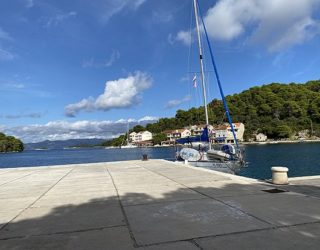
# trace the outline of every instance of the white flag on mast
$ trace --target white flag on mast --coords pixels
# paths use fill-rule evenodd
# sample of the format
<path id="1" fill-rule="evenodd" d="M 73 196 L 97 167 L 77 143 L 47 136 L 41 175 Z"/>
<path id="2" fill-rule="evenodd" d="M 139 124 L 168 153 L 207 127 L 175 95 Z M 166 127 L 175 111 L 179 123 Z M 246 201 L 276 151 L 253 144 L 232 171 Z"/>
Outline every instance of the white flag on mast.
<path id="1" fill-rule="evenodd" d="M 192 81 L 193 83 L 193 87 L 196 88 L 197 86 L 196 78 L 196 74 L 195 74 Z"/>

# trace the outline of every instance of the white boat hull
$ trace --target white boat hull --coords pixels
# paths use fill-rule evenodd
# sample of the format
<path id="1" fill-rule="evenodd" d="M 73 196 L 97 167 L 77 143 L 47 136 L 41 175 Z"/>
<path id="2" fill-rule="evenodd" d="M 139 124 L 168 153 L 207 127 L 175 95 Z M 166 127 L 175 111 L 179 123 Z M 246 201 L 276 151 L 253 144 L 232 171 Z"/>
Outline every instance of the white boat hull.
<path id="1" fill-rule="evenodd" d="M 215 150 L 208 150 L 207 153 L 207 158 L 210 160 L 212 160 L 227 161 L 231 159 L 231 155 L 228 154 L 221 151 Z"/>
<path id="2" fill-rule="evenodd" d="M 235 174 L 239 171 L 241 167 L 241 163 L 237 161 L 227 160 L 214 159 L 210 159 L 207 153 L 201 153 L 201 157 L 200 161 L 199 158 L 194 156 L 198 154 L 200 155 L 200 153 L 195 150 L 190 148 L 188 149 L 185 148 L 186 152 L 188 152 L 188 154 L 183 154 L 179 156 L 190 165 L 196 167 L 200 167 L 208 169 L 226 173 Z"/>
<path id="3" fill-rule="evenodd" d="M 225 173 L 234 174 L 238 173 L 241 167 L 242 166 L 238 163 L 240 162 L 223 162 L 205 161 L 188 161 L 188 165 L 194 166 L 195 167 L 199 167 L 207 169 L 221 172 Z"/>
<path id="4" fill-rule="evenodd" d="M 120 147 L 123 148 L 125 149 L 126 148 L 137 148 L 137 146 L 135 145 L 129 144 L 131 145 L 125 145 Z"/>

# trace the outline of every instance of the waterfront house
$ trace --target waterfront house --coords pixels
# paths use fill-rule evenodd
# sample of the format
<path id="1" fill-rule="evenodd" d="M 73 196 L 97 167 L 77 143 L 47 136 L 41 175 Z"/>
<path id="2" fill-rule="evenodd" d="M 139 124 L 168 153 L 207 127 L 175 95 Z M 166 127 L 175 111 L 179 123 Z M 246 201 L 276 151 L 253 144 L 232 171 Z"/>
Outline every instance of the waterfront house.
<path id="1" fill-rule="evenodd" d="M 133 132 L 129 134 L 129 136 L 130 142 L 134 142 L 135 141 L 135 137 L 137 133 L 135 132 Z"/>
<path id="2" fill-rule="evenodd" d="M 148 131 L 141 131 L 143 132 L 139 132 L 136 136 L 135 138 L 137 142 L 146 141 L 152 140 L 153 136 L 152 138 L 152 133 Z"/>
<path id="3" fill-rule="evenodd" d="M 213 140 L 215 142 L 220 143 L 224 143 L 226 142 L 227 134 L 228 134 L 227 127 L 226 125 L 219 125 L 215 127 L 211 135 L 211 140 Z"/>
<path id="4" fill-rule="evenodd" d="M 191 136 L 191 131 L 188 129 L 177 129 L 173 130 L 166 130 L 162 132 L 162 133 L 166 134 L 168 142 L 169 141 L 175 141 L 176 139 L 183 138 L 190 136 Z"/>
<path id="5" fill-rule="evenodd" d="M 226 124 L 216 126 L 212 132 L 211 135 L 211 140 L 218 143 L 234 143 L 234 139 L 231 126 L 227 123 L 224 123 Z M 243 123 L 232 123 L 233 127 L 237 140 L 241 142 L 242 140 L 243 142 L 243 137 L 245 129 L 245 128 Z"/>
<path id="6" fill-rule="evenodd" d="M 234 129 L 234 131 L 236 135 L 236 137 L 239 142 L 243 141 L 243 137 L 245 129 L 244 125 L 245 124 L 237 122 L 239 123 L 234 123 L 232 124 Z M 228 130 L 226 141 L 227 139 L 227 143 L 234 143 L 234 138 L 232 132 L 231 126 L 229 124 L 227 127 L 227 132 Z"/>
<path id="7" fill-rule="evenodd" d="M 193 125 L 188 128 L 191 132 L 192 135 L 197 136 L 202 134 L 204 130 L 204 128 L 207 126 L 204 124 L 200 124 L 202 125 Z M 211 134 L 213 130 L 214 129 L 212 125 L 208 125 L 208 133 Z"/>
<path id="8" fill-rule="evenodd" d="M 267 140 L 267 136 L 265 134 L 261 133 L 257 134 L 255 137 L 257 138 L 255 138 L 257 142 L 265 142 Z"/>
<path id="9" fill-rule="evenodd" d="M 145 141 L 151 141 L 153 137 L 152 138 L 152 133 L 148 131 L 142 131 L 138 133 L 134 132 L 130 133 L 130 138 L 132 142 L 137 143 Z"/>

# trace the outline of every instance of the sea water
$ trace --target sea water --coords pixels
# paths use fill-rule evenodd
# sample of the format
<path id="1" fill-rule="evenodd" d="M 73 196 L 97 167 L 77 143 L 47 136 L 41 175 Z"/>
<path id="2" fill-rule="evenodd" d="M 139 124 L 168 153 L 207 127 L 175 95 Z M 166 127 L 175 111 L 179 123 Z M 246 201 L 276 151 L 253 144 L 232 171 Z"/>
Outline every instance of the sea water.
<path id="1" fill-rule="evenodd" d="M 176 151 L 174 147 L 156 147 L 152 148 L 131 148 L 125 149 L 113 148 L 109 149 L 101 148 L 92 148 L 53 150 L 27 150 L 21 153 L 12 153 L 0 154 L 0 168 L 30 167 L 31 166 L 46 166 L 70 164 L 105 162 L 132 160 L 140 160 L 144 154 L 147 154 L 149 159 L 174 159 Z M 248 163 L 247 167 L 241 169 L 239 175 L 259 179 L 271 179 L 271 172 L 270 168 L 273 166 L 284 166 L 289 168 L 289 177 L 320 175 L 320 143 L 304 143 L 280 144 L 258 145 L 244 145 L 245 154 L 245 158 Z"/>

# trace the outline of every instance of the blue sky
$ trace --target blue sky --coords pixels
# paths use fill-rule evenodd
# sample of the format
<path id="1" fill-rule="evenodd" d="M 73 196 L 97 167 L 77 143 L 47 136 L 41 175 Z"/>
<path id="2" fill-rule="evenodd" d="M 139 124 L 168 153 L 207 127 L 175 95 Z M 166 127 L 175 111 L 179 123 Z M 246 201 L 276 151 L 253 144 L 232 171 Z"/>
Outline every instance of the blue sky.
<path id="1" fill-rule="evenodd" d="M 192 19 L 192 0 L 186 0 L 80 0 L 69 1 L 59 0 L 13 0 L 0 2 L 0 130 L 20 138 L 25 142 L 60 139 L 98 137 L 103 138 L 114 137 L 124 132 L 129 120 L 131 126 L 139 123 L 144 124 L 157 118 L 174 116 L 177 109 L 187 109 L 201 104 L 200 88 L 192 88 L 192 78 L 199 71 L 197 62 L 194 23 Z M 200 5 L 213 47 L 225 93 L 230 94 L 238 93 L 253 86 L 277 82 L 285 83 L 296 82 L 303 83 L 309 80 L 319 79 L 320 47 L 320 0 L 201 0 Z M 210 66 L 206 64 L 209 99 L 219 97 Z"/>

